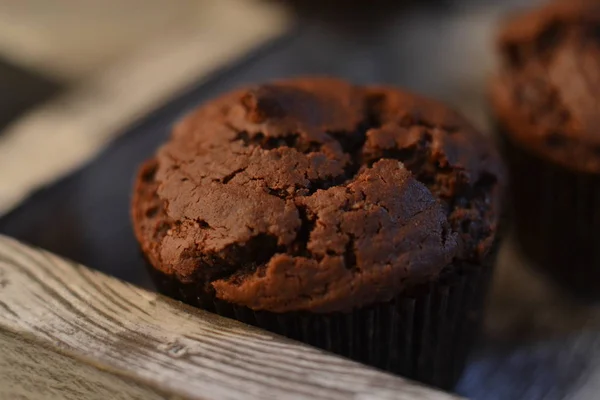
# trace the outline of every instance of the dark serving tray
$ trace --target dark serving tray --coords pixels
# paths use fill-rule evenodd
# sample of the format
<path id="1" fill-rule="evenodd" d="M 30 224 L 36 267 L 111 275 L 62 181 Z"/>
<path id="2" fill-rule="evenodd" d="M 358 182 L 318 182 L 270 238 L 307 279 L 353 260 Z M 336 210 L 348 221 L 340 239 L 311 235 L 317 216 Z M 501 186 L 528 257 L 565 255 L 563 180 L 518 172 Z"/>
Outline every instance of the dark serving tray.
<path id="1" fill-rule="evenodd" d="M 52 185 L 36 192 L 16 209 L 0 219 L 0 232 L 52 251 L 137 285 L 151 287 L 130 226 L 129 205 L 132 181 L 137 166 L 165 140 L 173 123 L 195 106 L 223 92 L 242 84 L 298 75 L 314 74 L 339 76 L 360 83 L 384 83 L 398 85 L 441 99 L 460 109 L 483 129 L 487 127 L 485 100 L 485 78 L 493 66 L 492 48 L 488 43 L 496 16 L 512 3 L 507 1 L 500 6 L 483 2 L 455 5 L 439 12 L 431 8 L 398 11 L 398 15 L 387 16 L 385 23 L 366 22 L 354 27 L 350 24 L 332 25 L 317 19 L 303 20 L 296 31 L 275 43 L 259 50 L 236 65 L 216 73 L 207 81 L 192 88 L 128 129 L 95 159 L 83 168 Z M 485 332 L 457 388 L 458 393 L 474 399 L 591 399 L 600 398 L 600 337 L 600 319 L 595 307 L 575 303 L 529 269 L 513 250 L 509 240 L 502 253 L 492 293 Z"/>

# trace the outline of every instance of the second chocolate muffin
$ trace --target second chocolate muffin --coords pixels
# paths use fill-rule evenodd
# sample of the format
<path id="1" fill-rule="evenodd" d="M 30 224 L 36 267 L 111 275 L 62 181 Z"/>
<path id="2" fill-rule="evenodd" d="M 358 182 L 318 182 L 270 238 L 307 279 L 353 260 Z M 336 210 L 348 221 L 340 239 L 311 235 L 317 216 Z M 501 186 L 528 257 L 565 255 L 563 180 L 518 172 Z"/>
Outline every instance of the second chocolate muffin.
<path id="1" fill-rule="evenodd" d="M 501 202 L 502 178 L 499 160 L 487 141 L 459 116 L 441 104 L 390 88 L 354 86 L 334 79 L 299 79 L 262 85 L 230 93 L 199 108 L 177 125 L 168 143 L 142 168 L 133 194 L 133 218 L 135 231 L 160 291 L 188 303 L 312 344 L 366 363 L 445 388 L 451 388 L 460 373 L 480 319 L 484 295 L 494 259 Z"/>
<path id="2" fill-rule="evenodd" d="M 598 297 L 600 274 L 600 163 L 600 91 L 600 29 L 600 2 L 586 0 L 557 1 L 512 19 L 505 25 L 499 40 L 502 68 L 493 85 L 492 100 L 511 173 L 512 189 L 516 231 L 523 252 L 538 266 L 578 296 Z"/>

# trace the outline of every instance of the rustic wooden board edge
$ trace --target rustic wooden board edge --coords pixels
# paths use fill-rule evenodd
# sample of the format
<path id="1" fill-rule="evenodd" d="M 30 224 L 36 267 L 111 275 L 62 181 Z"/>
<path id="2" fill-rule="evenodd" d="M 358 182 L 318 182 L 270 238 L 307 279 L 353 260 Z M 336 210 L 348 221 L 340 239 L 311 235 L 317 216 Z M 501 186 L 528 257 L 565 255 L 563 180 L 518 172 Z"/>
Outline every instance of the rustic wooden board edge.
<path id="1" fill-rule="evenodd" d="M 166 393 L 161 393 L 159 388 L 153 388 L 141 382 L 123 377 L 63 353 L 27 335 L 0 330 L 0 341 L 2 348 L 0 352 L 0 399 L 43 399 L 47 400 L 82 399 L 112 399 L 116 400 L 145 399 L 149 400 L 169 398 L 173 399 L 178 398 Z"/>
<path id="2" fill-rule="evenodd" d="M 81 266 L 42 250 L 32 248 L 5 236 L 0 237 L 0 373 L 0 393 L 7 398 L 64 398 L 56 394 L 68 394 L 73 398 L 105 398 L 109 392 L 121 396 L 112 398 L 257 399 L 271 398 L 286 399 L 420 399 L 441 400 L 455 397 L 370 368 L 249 326 L 192 308 Z M 24 374 L 31 379 L 14 378 Z"/>

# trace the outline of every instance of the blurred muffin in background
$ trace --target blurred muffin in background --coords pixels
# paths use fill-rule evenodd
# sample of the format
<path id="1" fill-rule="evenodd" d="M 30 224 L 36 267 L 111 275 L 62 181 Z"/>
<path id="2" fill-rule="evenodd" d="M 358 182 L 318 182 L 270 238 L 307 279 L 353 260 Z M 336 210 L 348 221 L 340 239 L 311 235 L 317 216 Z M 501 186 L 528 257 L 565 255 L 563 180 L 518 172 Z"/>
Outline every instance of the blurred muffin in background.
<path id="1" fill-rule="evenodd" d="M 508 20 L 499 37 L 499 50 L 502 62 L 501 70 L 492 83 L 491 100 L 510 171 L 516 233 L 523 253 L 573 291 L 582 296 L 596 295 L 600 277 L 600 2 L 577 0 L 555 2 Z"/>

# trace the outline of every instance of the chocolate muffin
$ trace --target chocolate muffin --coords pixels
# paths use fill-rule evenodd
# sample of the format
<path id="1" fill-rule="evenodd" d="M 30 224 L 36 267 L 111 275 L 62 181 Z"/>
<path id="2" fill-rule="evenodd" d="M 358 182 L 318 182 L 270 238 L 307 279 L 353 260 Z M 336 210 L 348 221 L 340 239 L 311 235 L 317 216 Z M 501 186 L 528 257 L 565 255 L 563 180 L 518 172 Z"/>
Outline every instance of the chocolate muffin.
<path id="1" fill-rule="evenodd" d="M 491 97 L 500 135 L 504 144 L 512 182 L 512 198 L 517 236 L 522 252 L 560 283 L 580 296 L 597 296 L 600 279 L 600 154 L 600 108 L 600 56 L 600 2 L 578 0 L 555 2 L 508 21 L 500 36 L 499 47 L 503 67 L 493 83 Z"/>
<path id="2" fill-rule="evenodd" d="M 498 239 L 498 224 L 501 211 L 502 172 L 497 155 L 486 140 L 458 115 L 439 103 L 389 88 L 355 86 L 335 79 L 315 78 L 276 82 L 232 92 L 200 107 L 176 126 L 169 141 L 141 169 L 134 191 L 132 211 L 135 232 L 159 290 L 177 299 L 433 385 L 450 389 L 457 379 L 477 328 Z"/>

